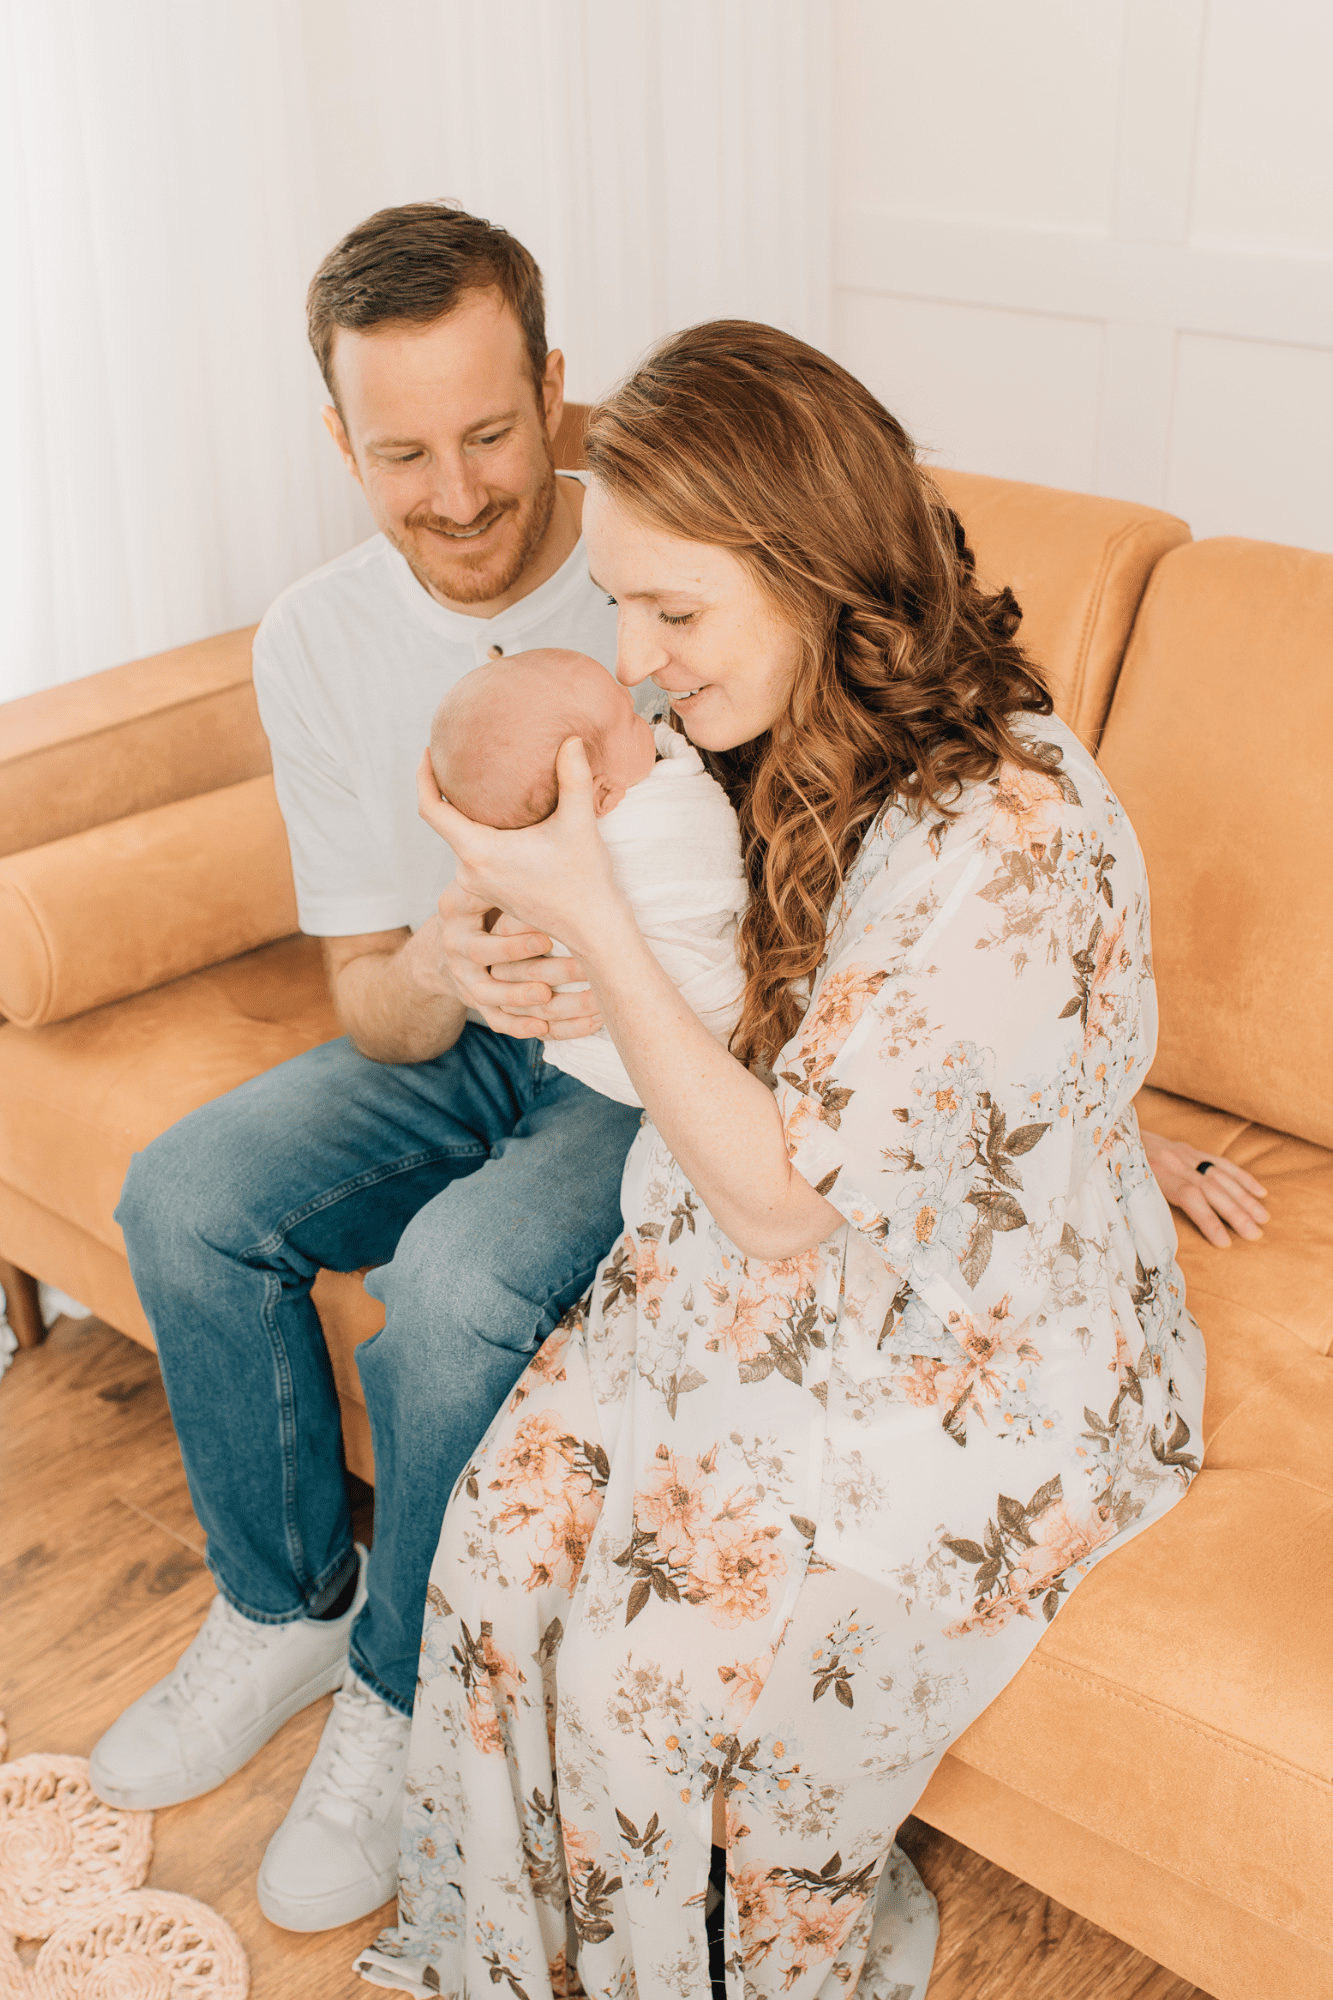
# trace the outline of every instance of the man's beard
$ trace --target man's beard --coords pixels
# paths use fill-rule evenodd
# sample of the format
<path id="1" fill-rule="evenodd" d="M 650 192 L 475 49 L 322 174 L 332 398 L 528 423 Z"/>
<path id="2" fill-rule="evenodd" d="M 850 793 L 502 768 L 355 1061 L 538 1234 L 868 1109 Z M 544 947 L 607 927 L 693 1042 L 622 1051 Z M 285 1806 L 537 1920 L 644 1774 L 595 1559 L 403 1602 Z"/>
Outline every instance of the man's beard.
<path id="1" fill-rule="evenodd" d="M 459 542 L 456 556 L 428 535 L 423 542 L 416 531 L 457 532 L 461 525 L 421 510 L 408 517 L 404 531 L 388 535 L 422 584 L 454 603 L 468 605 L 490 602 L 508 592 L 518 582 L 548 530 L 556 499 L 556 474 L 548 446 L 546 479 L 525 503 L 513 497 L 493 502 L 467 528 L 487 527 L 504 515 L 517 515 L 519 533 L 509 547 L 469 559 L 466 542 Z"/>

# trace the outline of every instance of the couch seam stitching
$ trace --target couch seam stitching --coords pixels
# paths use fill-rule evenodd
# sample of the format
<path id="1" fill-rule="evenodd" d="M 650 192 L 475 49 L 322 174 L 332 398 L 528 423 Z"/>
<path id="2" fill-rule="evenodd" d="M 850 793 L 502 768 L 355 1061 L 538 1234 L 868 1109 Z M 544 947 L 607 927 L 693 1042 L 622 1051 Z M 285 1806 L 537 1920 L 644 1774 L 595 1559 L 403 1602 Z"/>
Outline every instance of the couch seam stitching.
<path id="1" fill-rule="evenodd" d="M 1107 1680 L 1085 1669 L 1063 1665 L 1034 1656 L 1033 1664 L 1046 1672 L 1089 1687 L 1108 1699 L 1136 1709 L 1143 1713 L 1165 1718 L 1182 1729 L 1229 1750 L 1239 1757 L 1281 1774 L 1288 1775 L 1320 1791 L 1333 1795 L 1333 1780 L 1321 1778 L 1269 1753 L 1250 1748 L 1228 1733 L 1188 1719 L 1179 1711 L 1162 1703 L 1149 1701 L 1124 1693 Z"/>
<path id="2" fill-rule="evenodd" d="M 1131 520 L 1105 548 L 1092 587 L 1080 634 L 1075 682 L 1072 691 L 1076 710 L 1082 696 L 1092 633 L 1115 562 L 1124 551 L 1150 524 L 1142 520 Z M 1103 733 L 1135 624 L 1161 560 L 1160 556 L 1149 574 L 1134 610 L 1119 658 L 1108 698 L 1107 715 L 1103 716 L 1097 730 L 1098 743 Z"/>
<path id="3" fill-rule="evenodd" d="M 75 749 L 115 732 L 126 730 L 162 715 L 183 710 L 253 684 L 252 672 L 211 690 L 161 704 L 115 722 L 109 722 L 76 735 L 64 737 L 33 750 L 0 760 L 1 771 L 68 747 Z"/>
<path id="4" fill-rule="evenodd" d="M 43 1014 L 52 1002 L 55 985 L 54 951 L 51 938 L 39 908 L 21 882 L 4 870 L 4 879 L 11 891 L 20 899 L 35 923 L 45 951 L 46 964 L 43 996 L 35 1015 L 25 1021 L 20 1021 L 11 1016 L 6 1017 L 17 1027 L 28 1029 L 43 1024 Z"/>
<path id="5" fill-rule="evenodd" d="M 1285 1322 L 1276 1318 L 1257 1307 L 1250 1306 L 1223 1291 L 1211 1289 L 1205 1285 L 1191 1285 L 1186 1281 L 1187 1296 L 1207 1298 L 1237 1307 L 1259 1319 L 1265 1324 L 1285 1333 L 1291 1330 Z M 1326 1359 L 1328 1355 L 1321 1355 L 1316 1350 L 1306 1349 L 1317 1359 Z"/>
<path id="6" fill-rule="evenodd" d="M 1221 1900 L 1216 1883 L 1203 1875 L 1150 1852 L 1142 1844 L 1131 1847 L 1114 1832 L 1108 1833 L 1088 1816 L 1072 1808 L 1062 1800 L 1056 1803 L 1030 1785 L 1019 1783 L 976 1764 L 974 1769 L 1065 1818 L 1097 1837 L 1136 1854 L 1151 1866 L 1161 1869 Z M 1236 1901 L 1248 1914 L 1282 1934 L 1296 1937 L 1313 1948 L 1327 1953 L 1330 1947 L 1306 1932 L 1296 1931 L 1255 1904 L 1238 1897 Z M 959 1755 L 955 1744 L 952 1754 Z M 960 1757 L 959 1761 L 967 1763 L 968 1759 Z"/>

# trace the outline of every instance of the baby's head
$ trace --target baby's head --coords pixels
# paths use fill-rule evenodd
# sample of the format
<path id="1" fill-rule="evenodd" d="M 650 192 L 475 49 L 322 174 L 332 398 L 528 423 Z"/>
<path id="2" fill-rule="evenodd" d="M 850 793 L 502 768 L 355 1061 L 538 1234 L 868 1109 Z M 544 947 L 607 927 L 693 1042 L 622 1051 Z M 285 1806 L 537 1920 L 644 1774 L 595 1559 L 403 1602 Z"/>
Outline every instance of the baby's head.
<path id="1" fill-rule="evenodd" d="M 597 661 L 571 650 L 540 649 L 484 664 L 463 677 L 439 704 L 432 722 L 430 752 L 435 779 L 443 796 L 469 818 L 499 828 L 520 828 L 546 819 L 557 805 L 556 756 L 561 743 L 573 735 L 582 738 L 593 775 L 595 808 L 599 817 L 619 804 L 628 789 L 651 773 L 657 752 L 650 725 L 635 712 L 629 695 Z"/>

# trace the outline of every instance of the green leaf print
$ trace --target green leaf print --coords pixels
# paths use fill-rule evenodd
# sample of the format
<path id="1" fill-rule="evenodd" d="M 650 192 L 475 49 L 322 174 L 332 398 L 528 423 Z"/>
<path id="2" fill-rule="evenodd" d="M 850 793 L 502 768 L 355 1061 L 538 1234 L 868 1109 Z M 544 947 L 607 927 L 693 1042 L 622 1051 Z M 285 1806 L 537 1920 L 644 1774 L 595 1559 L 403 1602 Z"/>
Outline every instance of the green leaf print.
<path id="1" fill-rule="evenodd" d="M 634 1255 L 623 1239 L 603 1269 L 603 1310 L 608 1313 L 622 1297 L 629 1304 L 635 1300 L 637 1292 L 637 1276 Z"/>
<path id="2" fill-rule="evenodd" d="M 997 1496 L 994 1516 L 987 1522 L 983 1547 L 969 1537 L 942 1535 L 942 1543 L 962 1562 L 977 1569 L 973 1582 L 974 1614 L 985 1612 L 988 1606 L 1001 1606 L 1017 1592 L 1020 1602 L 1039 1596 L 1044 1617 L 1049 1622 L 1058 1608 L 1066 1587 L 1063 1574 L 1052 1575 L 1049 1566 L 1035 1565 L 1041 1581 L 1034 1588 L 1014 1572 L 1024 1570 L 1028 1578 L 1034 1574 L 1027 1551 L 1038 1550 L 1038 1540 L 1031 1528 L 1063 1500 L 1063 1480 L 1058 1474 L 1038 1487 L 1026 1504 L 1004 1493 Z"/>
<path id="3" fill-rule="evenodd" d="M 622 1878 L 618 1875 L 609 1878 L 601 1864 L 587 1863 L 583 1868 L 570 1872 L 570 1902 L 576 1930 L 580 1941 L 586 1943 L 602 1943 L 614 1934 L 614 1926 L 610 1919 L 611 1897 L 622 1889 Z"/>
<path id="4" fill-rule="evenodd" d="M 826 1896 L 835 1903 L 848 1897 L 864 1898 L 881 1873 L 882 1860 L 876 1859 L 857 1870 L 842 1874 L 842 1856 L 836 1851 L 820 1871 L 775 1867 L 769 1870 L 768 1879 L 782 1884 L 792 1890 L 802 1890 Z"/>
<path id="5" fill-rule="evenodd" d="M 656 1531 L 643 1529 L 635 1523 L 630 1544 L 612 1560 L 618 1566 L 632 1570 L 634 1579 L 627 1596 L 625 1625 L 629 1625 L 645 1608 L 654 1594 L 662 1601 L 680 1604 L 683 1588 L 689 1581 L 688 1569 L 674 1564 L 658 1550 Z"/>
<path id="6" fill-rule="evenodd" d="M 527 1990 L 521 1983 L 512 1969 L 504 1965 L 498 1952 L 492 1950 L 482 1954 L 483 1963 L 487 1965 L 492 1983 L 497 1985 L 503 1982 L 508 1985 L 513 2000 L 530 2000 Z M 433 1968 L 427 1967 L 428 1973 L 433 1973 Z"/>
<path id="7" fill-rule="evenodd" d="M 668 1236 L 668 1243 L 675 1243 L 686 1227 L 692 1235 L 696 1233 L 695 1213 L 696 1205 L 690 1193 L 686 1191 L 681 1202 L 672 1210 L 672 1220 Z"/>
<path id="8" fill-rule="evenodd" d="M 1154 1458 L 1165 1467 L 1187 1470 L 1191 1475 L 1199 1470 L 1198 1456 L 1186 1452 L 1184 1448 L 1191 1436 L 1190 1429 L 1180 1414 L 1176 1411 L 1170 1440 L 1164 1440 L 1158 1428 L 1154 1425 L 1149 1441 Z"/>

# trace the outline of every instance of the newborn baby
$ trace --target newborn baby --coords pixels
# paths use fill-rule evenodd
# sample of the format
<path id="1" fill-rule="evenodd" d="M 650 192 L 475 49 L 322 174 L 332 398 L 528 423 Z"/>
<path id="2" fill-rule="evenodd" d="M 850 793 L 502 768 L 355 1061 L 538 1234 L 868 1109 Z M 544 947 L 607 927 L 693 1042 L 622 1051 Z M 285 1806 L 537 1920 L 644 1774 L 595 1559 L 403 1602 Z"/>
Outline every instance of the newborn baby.
<path id="1" fill-rule="evenodd" d="M 648 945 L 702 1022 L 724 1043 L 739 1016 L 744 980 L 735 955 L 735 929 L 747 898 L 736 816 L 721 786 L 706 772 L 695 747 L 665 724 L 652 725 L 635 713 L 630 696 L 596 660 L 570 650 L 542 649 L 481 666 L 462 678 L 440 704 L 432 723 L 430 750 L 434 776 L 445 799 L 470 818 L 498 828 L 520 828 L 547 818 L 559 800 L 555 761 L 560 744 L 573 735 L 582 738 L 593 777 L 595 809 L 617 884 L 627 896 Z M 605 1027 L 592 1036 L 544 1043 L 545 1060 L 619 1103 L 641 1103 Z"/>

